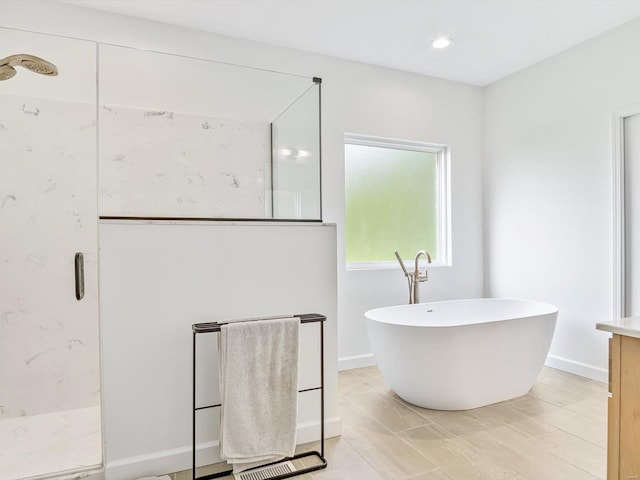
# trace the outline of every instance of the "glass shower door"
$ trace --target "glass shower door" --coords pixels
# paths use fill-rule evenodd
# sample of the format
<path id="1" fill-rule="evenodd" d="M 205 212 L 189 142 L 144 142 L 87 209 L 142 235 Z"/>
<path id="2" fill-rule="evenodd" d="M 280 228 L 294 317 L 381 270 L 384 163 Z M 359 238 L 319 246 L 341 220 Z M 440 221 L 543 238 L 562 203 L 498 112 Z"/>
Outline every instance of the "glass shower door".
<path id="1" fill-rule="evenodd" d="M 100 387 L 97 279 L 96 94 L 96 44 L 89 42 L 0 28 L 0 97 L 0 479 L 11 480 L 89 469 L 102 463 L 100 415 Z"/>

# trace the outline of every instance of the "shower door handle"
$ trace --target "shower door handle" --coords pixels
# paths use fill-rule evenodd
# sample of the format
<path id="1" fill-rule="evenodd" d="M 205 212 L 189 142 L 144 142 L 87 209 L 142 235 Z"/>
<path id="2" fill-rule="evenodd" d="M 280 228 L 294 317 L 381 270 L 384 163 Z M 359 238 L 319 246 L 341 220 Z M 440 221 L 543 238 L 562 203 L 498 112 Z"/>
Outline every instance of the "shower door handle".
<path id="1" fill-rule="evenodd" d="M 78 301 L 82 300 L 84 296 L 84 258 L 82 252 L 77 252 L 74 259 L 75 281 L 75 296 Z"/>

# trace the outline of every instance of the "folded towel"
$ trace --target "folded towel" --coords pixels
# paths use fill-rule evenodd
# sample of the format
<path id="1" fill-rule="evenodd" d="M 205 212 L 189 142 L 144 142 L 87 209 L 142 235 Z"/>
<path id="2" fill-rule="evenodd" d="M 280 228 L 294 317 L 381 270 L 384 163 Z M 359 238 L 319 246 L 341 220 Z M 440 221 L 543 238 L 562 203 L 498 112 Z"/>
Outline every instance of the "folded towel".
<path id="1" fill-rule="evenodd" d="M 296 440 L 298 380 L 299 317 L 231 323 L 222 326 L 219 338 L 221 415 L 220 438 L 220 458 L 233 465 L 234 473 L 281 460 L 294 455 Z"/>

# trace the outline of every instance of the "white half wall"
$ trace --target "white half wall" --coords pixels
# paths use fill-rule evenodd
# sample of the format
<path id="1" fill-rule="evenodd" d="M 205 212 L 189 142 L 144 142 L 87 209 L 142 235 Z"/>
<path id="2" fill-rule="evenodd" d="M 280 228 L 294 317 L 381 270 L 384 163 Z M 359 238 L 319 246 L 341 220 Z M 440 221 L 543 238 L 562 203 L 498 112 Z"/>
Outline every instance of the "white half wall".
<path id="1" fill-rule="evenodd" d="M 325 415 L 329 437 L 341 434 L 337 406 L 335 225 L 191 223 L 120 223 L 103 221 L 100 225 L 100 286 L 104 430 L 107 480 L 123 480 L 184 470 L 191 467 L 192 324 L 233 318 L 310 313 L 325 314 Z M 197 335 L 197 406 L 218 404 L 217 334 Z M 300 390 L 320 386 L 319 323 L 301 325 Z M 199 465 L 219 462 L 217 449 L 219 409 L 199 411 L 197 418 Z M 298 443 L 319 440 L 320 399 L 318 390 L 300 394 L 298 421 Z"/>
<path id="2" fill-rule="evenodd" d="M 636 61 L 640 46 L 640 21 L 633 21 L 540 63 L 486 87 L 485 104 L 485 179 L 486 271 L 489 296 L 527 298 L 549 302 L 558 306 L 560 313 L 548 364 L 605 382 L 607 367 L 607 335 L 595 330 L 595 322 L 611 320 L 613 315 L 613 264 L 612 115 L 617 109 L 640 102 L 640 64 Z"/>

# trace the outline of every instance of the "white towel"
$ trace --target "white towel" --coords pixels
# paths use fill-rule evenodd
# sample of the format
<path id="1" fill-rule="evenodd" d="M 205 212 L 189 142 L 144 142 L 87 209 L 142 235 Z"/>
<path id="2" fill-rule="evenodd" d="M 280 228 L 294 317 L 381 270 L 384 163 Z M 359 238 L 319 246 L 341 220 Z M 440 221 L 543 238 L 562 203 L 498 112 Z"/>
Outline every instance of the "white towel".
<path id="1" fill-rule="evenodd" d="M 296 442 L 298 384 L 299 329 L 300 321 L 298 317 L 230 323 L 222 326 L 219 338 L 221 415 L 220 438 L 220 458 L 233 465 L 234 473 L 281 460 L 294 455 Z"/>

